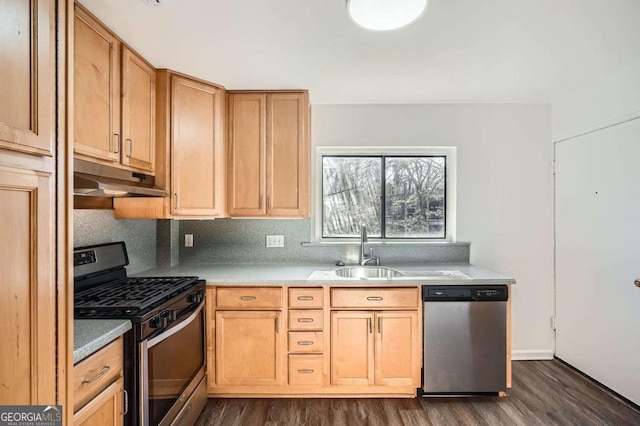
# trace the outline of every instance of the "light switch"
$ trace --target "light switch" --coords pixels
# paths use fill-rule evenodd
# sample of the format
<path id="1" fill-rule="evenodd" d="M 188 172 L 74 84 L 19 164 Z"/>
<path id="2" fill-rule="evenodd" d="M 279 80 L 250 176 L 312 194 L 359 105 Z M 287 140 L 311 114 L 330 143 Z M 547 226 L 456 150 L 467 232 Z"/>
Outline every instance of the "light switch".
<path id="1" fill-rule="evenodd" d="M 194 245 L 194 241 L 193 234 L 185 234 L 185 247 L 193 247 Z"/>
<path id="2" fill-rule="evenodd" d="M 284 235 L 266 235 L 266 247 L 270 248 L 279 247 L 284 247 Z"/>

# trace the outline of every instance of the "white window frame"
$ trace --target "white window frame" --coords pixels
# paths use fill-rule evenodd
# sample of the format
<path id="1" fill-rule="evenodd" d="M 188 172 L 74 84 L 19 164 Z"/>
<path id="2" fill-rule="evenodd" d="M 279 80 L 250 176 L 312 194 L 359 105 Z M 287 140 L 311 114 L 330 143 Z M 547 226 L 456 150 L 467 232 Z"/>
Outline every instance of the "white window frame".
<path id="1" fill-rule="evenodd" d="M 320 146 L 315 148 L 312 169 L 312 186 L 311 190 L 312 218 L 312 233 L 311 240 L 316 243 L 352 244 L 358 238 L 322 238 L 322 211 L 323 205 L 322 194 L 323 166 L 322 162 L 323 156 L 446 156 L 446 210 L 445 214 L 446 226 L 446 233 L 445 238 L 377 239 L 372 242 L 381 244 L 430 243 L 455 242 L 456 236 L 457 158 L 457 148 L 449 146 L 418 146 L 388 147 L 360 146 L 340 147 Z"/>

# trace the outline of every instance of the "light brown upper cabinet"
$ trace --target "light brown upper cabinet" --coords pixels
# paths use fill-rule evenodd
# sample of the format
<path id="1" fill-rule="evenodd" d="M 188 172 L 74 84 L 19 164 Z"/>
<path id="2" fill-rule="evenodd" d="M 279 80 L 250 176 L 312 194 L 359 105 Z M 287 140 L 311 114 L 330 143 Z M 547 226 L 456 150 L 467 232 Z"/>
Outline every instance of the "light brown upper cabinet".
<path id="1" fill-rule="evenodd" d="M 222 116 L 225 91 L 217 87 L 174 74 L 171 79 L 171 192 L 172 196 L 171 213 L 175 215 L 191 215 L 220 216 L 224 215 L 225 186 L 224 171 L 224 148 Z"/>
<path id="2" fill-rule="evenodd" d="M 0 15 L 0 55 L 2 62 L 0 69 L 0 142 L 0 146 L 7 149 L 39 155 L 49 156 L 53 154 L 54 135 L 55 75 L 55 42 L 54 31 L 55 3 L 48 1 L 26 1 L 2 3 Z"/>
<path id="3" fill-rule="evenodd" d="M 228 94 L 228 180 L 228 202 L 230 215 L 236 217 L 309 217 L 309 168 L 310 156 L 309 119 L 309 103 L 307 91 L 260 92 L 253 91 L 235 91 Z"/>
<path id="4" fill-rule="evenodd" d="M 126 47 L 118 38 L 82 7 L 75 4 L 74 64 L 74 153 L 78 158 L 122 168 L 151 174 L 155 172 L 155 71 L 153 67 Z"/>
<path id="5" fill-rule="evenodd" d="M 162 198 L 135 197 L 114 199 L 114 218 L 157 218 L 199 217 L 203 218 L 224 217 L 226 213 L 226 185 L 225 162 L 224 125 L 223 123 L 225 91 L 223 87 L 215 85 L 167 70 L 158 70 L 157 75 L 157 110 L 158 114 L 156 126 L 158 141 L 156 156 L 157 163 L 156 184 L 170 192 L 170 197 Z"/>
<path id="6" fill-rule="evenodd" d="M 154 173 L 155 169 L 155 98 L 156 71 L 142 59 L 124 46 L 122 50 L 122 134 L 124 143 L 122 149 L 122 163 L 133 168 Z"/>

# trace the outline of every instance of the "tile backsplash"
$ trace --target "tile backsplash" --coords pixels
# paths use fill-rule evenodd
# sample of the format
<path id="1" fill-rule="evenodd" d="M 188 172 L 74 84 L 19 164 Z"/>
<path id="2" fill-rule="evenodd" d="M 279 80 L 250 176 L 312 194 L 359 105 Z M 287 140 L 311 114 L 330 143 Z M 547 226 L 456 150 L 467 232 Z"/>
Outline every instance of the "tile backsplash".
<path id="1" fill-rule="evenodd" d="M 73 216 L 74 240 L 74 247 L 121 241 L 125 241 L 130 264 L 127 268 L 127 273 L 132 274 L 156 267 L 156 220 L 121 219 L 117 220 L 113 218 L 112 210 L 74 210 Z"/>
<path id="2" fill-rule="evenodd" d="M 359 244 L 305 244 L 311 239 L 311 219 L 217 219 L 216 220 L 186 221 L 179 221 L 179 253 L 180 263 L 202 264 L 207 263 L 292 263 L 333 264 L 339 260 L 349 263 L 357 263 L 359 248 Z M 381 258 L 382 264 L 406 263 L 424 263 L 469 262 L 469 243 L 397 244 L 386 244 L 382 245 L 373 243 L 374 256 Z M 266 235 L 284 235 L 284 248 L 266 248 Z M 184 234 L 194 234 L 194 247 L 184 247 Z"/>

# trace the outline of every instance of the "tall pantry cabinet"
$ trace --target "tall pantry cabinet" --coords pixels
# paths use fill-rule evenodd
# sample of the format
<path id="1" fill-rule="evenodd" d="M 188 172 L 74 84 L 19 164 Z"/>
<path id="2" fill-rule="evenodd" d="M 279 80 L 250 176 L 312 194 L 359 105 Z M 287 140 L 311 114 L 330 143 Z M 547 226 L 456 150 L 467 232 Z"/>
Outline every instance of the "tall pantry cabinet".
<path id="1" fill-rule="evenodd" d="M 64 1 L 0 1 L 0 56 L 3 60 L 0 70 L 0 207 L 0 332 L 2 336 L 0 351 L 0 405 L 65 405 L 66 346 L 67 250 L 65 237 L 68 214 L 68 199 L 64 190 L 67 182 L 66 171 L 68 152 L 62 132 L 65 128 L 63 99 L 65 90 L 64 73 L 66 67 L 65 24 L 69 4 Z M 56 52 L 56 29 L 60 41 Z M 56 80 L 56 68 L 61 72 Z"/>

